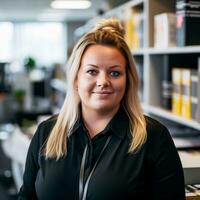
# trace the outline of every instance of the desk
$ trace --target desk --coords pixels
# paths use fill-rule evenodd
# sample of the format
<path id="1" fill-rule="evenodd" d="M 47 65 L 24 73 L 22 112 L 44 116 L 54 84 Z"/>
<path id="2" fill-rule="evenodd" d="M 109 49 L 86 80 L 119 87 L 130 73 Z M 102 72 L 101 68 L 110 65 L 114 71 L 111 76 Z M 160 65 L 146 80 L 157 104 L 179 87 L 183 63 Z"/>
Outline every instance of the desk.
<path id="1" fill-rule="evenodd" d="M 180 151 L 178 152 L 183 166 L 184 171 L 185 183 L 187 184 L 191 184 L 200 183 L 200 150 L 189 150 L 185 151 Z"/>
<path id="2" fill-rule="evenodd" d="M 22 184 L 22 180 L 24 168 L 25 167 L 26 157 L 28 150 L 30 142 L 31 141 L 29 137 L 21 132 L 21 131 L 17 126 L 14 131 L 10 137 L 2 142 L 2 147 L 7 157 L 8 156 L 11 160 L 11 164 L 13 176 L 17 189 L 19 190 Z"/>

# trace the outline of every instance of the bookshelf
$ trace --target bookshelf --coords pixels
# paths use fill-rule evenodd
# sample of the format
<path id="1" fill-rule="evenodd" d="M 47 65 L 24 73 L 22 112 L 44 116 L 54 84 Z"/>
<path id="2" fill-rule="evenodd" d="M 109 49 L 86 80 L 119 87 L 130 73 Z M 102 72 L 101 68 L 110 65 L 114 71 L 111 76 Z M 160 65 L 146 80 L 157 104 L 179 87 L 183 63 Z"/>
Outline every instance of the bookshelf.
<path id="1" fill-rule="evenodd" d="M 120 19 L 129 35 L 127 41 L 128 45 L 130 40 L 137 40 L 133 32 L 138 32 L 134 28 L 131 33 L 130 25 L 132 29 L 136 24 L 130 24 L 138 20 L 134 15 L 139 15 L 139 38 L 142 39 L 140 44 L 131 44 L 129 45 L 135 61 L 142 84 L 140 93 L 144 111 L 148 114 L 156 115 L 167 119 L 175 123 L 184 125 L 195 129 L 200 130 L 200 119 L 194 118 L 187 119 L 172 112 L 172 105 L 167 105 L 173 103 L 171 99 L 163 99 L 163 90 L 166 90 L 162 84 L 170 81 L 172 93 L 174 92 L 174 84 L 172 81 L 172 74 L 173 68 L 187 69 L 196 70 L 198 80 L 197 85 L 200 85 L 200 68 L 200 52 L 200 43 L 198 40 L 196 44 L 182 46 L 177 44 L 178 39 L 176 39 L 176 43 L 165 47 L 155 47 L 156 27 L 155 20 L 156 16 L 164 13 L 172 15 L 179 16 L 177 4 L 178 0 L 171 0 L 167 1 L 163 0 L 132 0 L 126 3 L 125 3 L 120 6 L 109 11 L 102 16 L 98 16 L 87 22 L 84 26 L 79 28 L 79 32 L 83 34 L 87 31 L 99 20 L 103 18 L 116 17 Z M 177 23 L 170 23 L 170 21 L 163 21 L 177 30 L 178 30 Z M 198 104 L 200 105 L 200 93 L 198 98 L 198 94 L 197 96 Z M 165 77 L 167 72 L 170 77 Z M 200 106 L 199 107 L 198 115 L 200 115 Z M 200 86 L 197 86 L 197 90 L 200 90 Z M 169 34 L 174 34 L 169 31 Z M 177 21 L 178 17 L 175 18 Z M 172 94 L 171 98 L 173 98 Z"/>
<path id="2" fill-rule="evenodd" d="M 182 70 L 186 68 L 198 71 L 198 58 L 200 61 L 200 43 L 198 42 L 194 45 L 181 46 L 176 44 L 174 45 L 161 48 L 154 47 L 155 43 L 154 43 L 156 35 L 156 23 L 155 19 L 157 15 L 166 14 L 178 16 L 177 4 L 178 0 L 171 0 L 167 1 L 163 0 L 132 0 L 124 4 L 109 11 L 103 15 L 95 18 L 87 22 L 84 26 L 79 28 L 79 32 L 84 33 L 88 30 L 99 20 L 103 18 L 115 17 L 119 18 L 124 26 L 127 33 L 126 40 L 130 47 L 141 79 L 141 86 L 140 90 L 141 99 L 143 103 L 145 112 L 163 117 L 177 123 L 183 124 L 183 125 L 200 130 L 200 120 L 195 118 L 186 119 L 183 117 L 173 113 L 172 105 L 166 105 L 170 103 L 173 104 L 172 100 L 166 100 L 162 91 L 167 89 L 163 86 L 166 81 L 170 81 L 172 93 L 174 89 L 174 83 L 172 83 L 172 74 L 173 68 L 179 68 Z M 178 30 L 178 28 L 174 26 L 177 23 L 170 24 L 170 20 L 168 25 Z M 169 34 L 175 34 L 169 29 Z M 138 41 L 133 44 L 129 44 L 132 41 Z M 165 77 L 167 72 L 170 77 Z M 197 96 L 198 102 L 200 101 L 200 97 Z M 139 20 L 139 26 L 135 21 Z M 200 74 L 198 80 L 200 86 Z M 177 19 L 176 17 L 171 19 Z M 165 19 L 164 23 L 167 23 Z M 173 99 L 173 93 L 171 97 Z"/>

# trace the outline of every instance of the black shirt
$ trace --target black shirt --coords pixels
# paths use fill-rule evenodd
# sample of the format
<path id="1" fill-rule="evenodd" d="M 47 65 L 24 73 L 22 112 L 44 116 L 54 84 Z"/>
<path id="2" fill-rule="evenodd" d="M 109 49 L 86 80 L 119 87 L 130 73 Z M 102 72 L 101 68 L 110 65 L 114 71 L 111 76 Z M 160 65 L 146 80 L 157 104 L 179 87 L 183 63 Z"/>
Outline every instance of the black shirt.
<path id="1" fill-rule="evenodd" d="M 85 147 L 88 145 L 88 150 L 86 156 L 84 170 L 84 183 L 85 183 L 101 152 L 108 138 L 111 138 L 100 159 L 89 181 L 86 200 L 177 200 L 181 200 L 185 199 L 184 188 L 184 181 L 181 163 L 176 149 L 168 131 L 162 124 L 146 116 L 147 126 L 147 142 L 136 152 L 132 153 L 128 153 L 130 141 L 129 121 L 125 111 L 121 108 L 103 131 L 91 139 L 80 118 L 76 123 L 71 134 L 68 139 L 68 149 L 67 156 L 57 161 L 53 159 L 45 160 L 45 157 L 41 154 L 40 150 L 44 142 L 48 136 L 56 120 L 56 116 L 40 124 L 31 142 L 28 153 L 27 158 L 23 181 L 23 185 L 20 190 L 19 195 L 20 200 L 26 199 L 53 200 L 79 200 L 79 180 L 81 164 Z"/>

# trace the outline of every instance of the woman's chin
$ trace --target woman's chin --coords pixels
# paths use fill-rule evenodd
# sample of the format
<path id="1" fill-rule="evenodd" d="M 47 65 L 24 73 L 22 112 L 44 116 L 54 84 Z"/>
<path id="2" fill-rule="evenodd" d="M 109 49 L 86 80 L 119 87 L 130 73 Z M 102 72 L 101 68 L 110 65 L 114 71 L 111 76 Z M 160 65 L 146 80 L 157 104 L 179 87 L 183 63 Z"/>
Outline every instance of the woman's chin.
<path id="1" fill-rule="evenodd" d="M 110 105 L 106 104 L 99 104 L 101 105 L 96 105 L 92 108 L 98 112 L 102 112 L 100 113 L 105 112 L 111 112 L 117 109 L 119 107 L 117 106 L 113 106 L 113 103 L 112 105 L 108 104 Z"/>

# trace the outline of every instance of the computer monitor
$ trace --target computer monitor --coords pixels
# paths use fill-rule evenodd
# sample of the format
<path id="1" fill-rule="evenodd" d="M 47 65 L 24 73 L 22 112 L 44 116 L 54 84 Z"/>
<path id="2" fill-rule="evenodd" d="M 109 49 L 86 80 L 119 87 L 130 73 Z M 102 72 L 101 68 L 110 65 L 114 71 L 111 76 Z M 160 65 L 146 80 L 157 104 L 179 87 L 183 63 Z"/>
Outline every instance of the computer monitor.
<path id="1" fill-rule="evenodd" d="M 38 98 L 36 97 L 43 98 L 47 97 L 47 89 L 46 80 L 41 80 L 39 81 L 34 81 L 31 83 L 32 87 L 32 93 L 33 97 Z"/>

